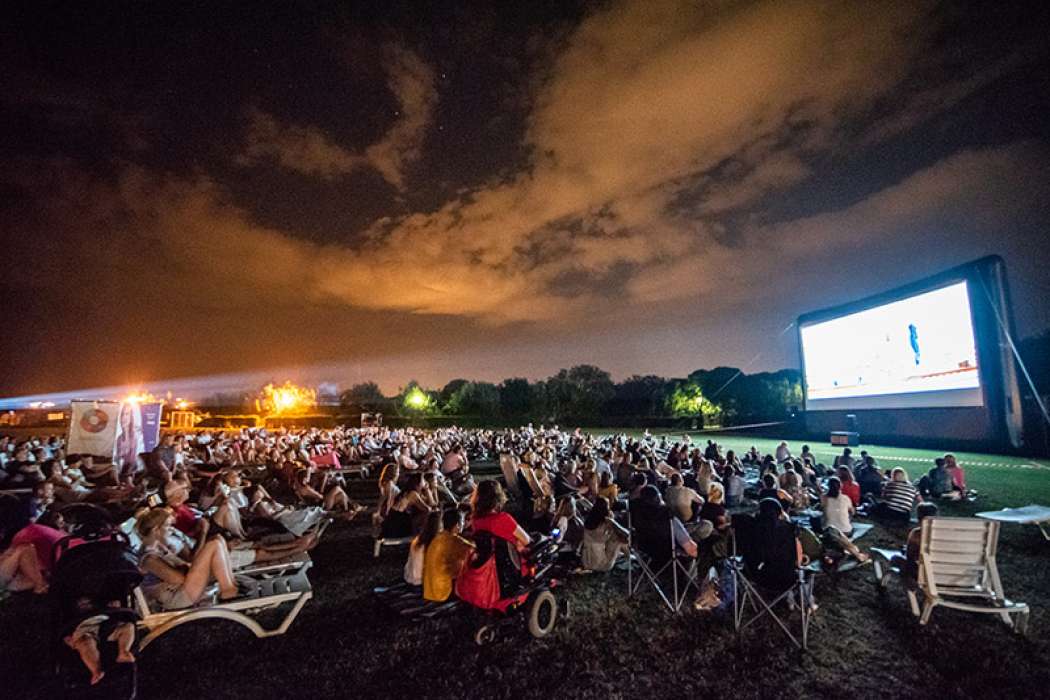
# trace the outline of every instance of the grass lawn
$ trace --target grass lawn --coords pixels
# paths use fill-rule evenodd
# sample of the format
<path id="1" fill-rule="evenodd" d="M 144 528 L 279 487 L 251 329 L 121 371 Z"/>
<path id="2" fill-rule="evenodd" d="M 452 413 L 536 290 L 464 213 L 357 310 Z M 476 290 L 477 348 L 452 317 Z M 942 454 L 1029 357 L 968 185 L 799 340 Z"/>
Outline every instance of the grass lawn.
<path id="1" fill-rule="evenodd" d="M 314 597 L 285 636 L 260 640 L 239 626 L 223 621 L 196 623 L 176 629 L 151 645 L 140 657 L 140 693 L 143 698 L 394 697 L 682 697 L 695 694 L 743 697 L 1032 697 L 1050 694 L 1050 546 L 1034 527 L 1003 526 L 998 564 L 1007 594 L 1032 606 L 1029 636 L 1022 640 L 996 619 L 939 608 L 928 626 L 920 627 L 911 616 L 902 590 L 895 583 L 884 596 L 877 595 L 870 566 L 817 582 L 819 609 L 811 630 L 811 651 L 800 656 L 776 627 L 761 622 L 737 638 L 728 622 L 690 612 L 672 618 L 649 591 L 627 600 L 623 574 L 571 579 L 563 594 L 572 602 L 572 615 L 545 641 L 531 640 L 520 625 L 506 628 L 498 643 L 482 648 L 474 646 L 469 618 L 410 623 L 391 615 L 371 598 L 370 588 L 399 578 L 404 561 L 405 548 L 386 548 L 379 560 L 372 560 L 369 526 L 355 523 L 334 525 L 314 554 Z M 61 697 L 47 687 L 46 602 L 19 594 L 0 604 L 0 665 L 8 697 Z M 981 499 L 945 508 L 946 514 L 965 515 L 981 510 L 1033 502 L 1050 504 L 1050 468 L 1043 462 L 987 455 L 957 453 Z M 903 466 L 916 479 L 936 453 L 867 446 L 883 466 Z M 863 547 L 899 545 L 906 532 L 879 527 L 861 541 Z M 775 448 L 776 441 L 717 435 L 716 441 L 741 452 L 753 443 L 764 452 Z M 374 482 L 355 482 L 355 496 L 374 495 Z M 811 443 L 820 458 L 830 459 L 839 449 Z"/>

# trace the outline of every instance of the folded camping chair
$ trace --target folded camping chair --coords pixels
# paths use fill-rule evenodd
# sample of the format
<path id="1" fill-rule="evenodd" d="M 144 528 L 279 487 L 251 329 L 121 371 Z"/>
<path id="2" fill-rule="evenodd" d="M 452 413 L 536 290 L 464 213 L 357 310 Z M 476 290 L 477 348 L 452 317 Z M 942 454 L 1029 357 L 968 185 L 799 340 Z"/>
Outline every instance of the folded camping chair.
<path id="1" fill-rule="evenodd" d="M 935 607 L 940 605 L 969 612 L 996 614 L 1019 633 L 1025 633 L 1030 610 L 1026 604 L 1005 599 L 996 564 L 996 557 L 1000 523 L 981 519 L 949 517 L 928 517 L 922 523 L 918 573 L 918 588 L 924 598 L 920 612 L 917 591 L 909 589 L 908 594 L 913 612 L 919 617 L 920 625 L 928 622 Z M 1011 621 L 1011 615 L 1018 616 Z"/>
<path id="2" fill-rule="evenodd" d="M 813 572 L 797 565 L 796 526 L 788 521 L 777 521 L 771 532 L 759 532 L 757 518 L 742 514 L 733 517 L 732 536 L 732 555 L 728 561 L 732 575 L 735 629 L 738 633 L 767 614 L 799 649 L 806 650 L 812 613 L 810 606 L 812 600 L 814 579 Z M 777 612 L 777 606 L 785 604 L 789 611 L 798 610 L 800 615 L 800 632 L 793 632 L 789 620 Z"/>
<path id="3" fill-rule="evenodd" d="M 628 513 L 628 542 L 630 561 L 628 568 L 628 596 L 633 597 L 644 582 L 648 582 L 655 590 L 668 609 L 673 613 L 679 613 L 691 588 L 699 590 L 697 559 L 688 556 L 676 546 L 673 527 L 673 515 L 666 506 L 661 506 L 643 518 L 636 519 L 629 508 Z M 669 591 L 664 590 L 665 581 L 669 576 L 671 587 Z M 640 575 L 634 575 L 635 564 L 640 569 Z"/>

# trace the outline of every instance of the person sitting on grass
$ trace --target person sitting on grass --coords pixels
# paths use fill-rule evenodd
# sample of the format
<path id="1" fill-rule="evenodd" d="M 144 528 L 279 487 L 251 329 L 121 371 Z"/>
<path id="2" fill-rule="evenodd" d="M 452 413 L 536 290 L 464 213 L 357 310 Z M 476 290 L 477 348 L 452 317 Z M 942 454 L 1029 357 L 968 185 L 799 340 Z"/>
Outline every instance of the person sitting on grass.
<path id="1" fill-rule="evenodd" d="M 453 591 L 454 581 L 474 547 L 473 543 L 461 536 L 463 525 L 463 514 L 457 507 L 444 511 L 441 517 L 441 527 L 425 550 L 422 574 L 424 600 L 442 602 L 447 601 Z"/>
<path id="2" fill-rule="evenodd" d="M 871 456 L 866 456 L 860 466 L 856 471 L 856 480 L 859 486 L 862 499 L 869 496 L 878 498 L 881 494 L 885 480 L 882 473 Z"/>
<path id="3" fill-rule="evenodd" d="M 946 467 L 946 460 L 943 458 L 934 459 L 935 465 L 927 474 L 920 478 L 917 486 L 921 495 L 925 498 L 938 498 L 952 491 L 953 486 L 952 482 L 952 478 Z"/>
<path id="4" fill-rule="evenodd" d="M 965 472 L 953 454 L 946 454 L 944 458 L 946 470 L 951 477 L 952 489 L 957 492 L 961 496 L 967 494 L 967 488 Z"/>
<path id="5" fill-rule="evenodd" d="M 427 514 L 422 531 L 410 542 L 408 557 L 404 569 L 404 581 L 412 586 L 418 587 L 422 585 L 425 567 L 424 562 L 426 550 L 439 532 L 442 526 L 442 513 L 435 509 Z"/>
<path id="6" fill-rule="evenodd" d="M 777 500 L 784 509 L 790 509 L 793 503 L 793 498 L 789 493 L 778 487 L 777 477 L 771 472 L 767 472 L 762 477 L 760 483 L 760 489 L 758 493 L 758 500 L 769 498 Z"/>
<path id="7" fill-rule="evenodd" d="M 824 515 L 824 528 L 823 535 L 837 547 L 846 552 L 862 563 L 870 561 L 870 556 L 860 551 L 850 539 L 853 531 L 852 516 L 856 511 L 850 498 L 842 492 L 842 482 L 836 477 L 829 477 L 826 493 L 821 496 L 821 505 Z"/>
<path id="8" fill-rule="evenodd" d="M 855 480 L 852 471 L 846 467 L 837 467 L 836 472 L 841 485 L 840 489 L 841 493 L 847 496 L 855 507 L 859 506 L 861 501 L 861 492 L 859 484 Z"/>
<path id="9" fill-rule="evenodd" d="M 581 559 L 583 568 L 592 571 L 610 571 L 621 554 L 626 553 L 629 534 L 627 530 L 616 522 L 612 516 L 609 501 L 600 495 L 584 522 L 584 527 Z"/>
<path id="10" fill-rule="evenodd" d="M 801 477 L 793 470 L 789 470 L 786 474 L 785 484 L 783 490 L 790 496 L 791 502 L 789 508 L 792 512 L 798 512 L 806 510 L 810 504 L 810 497 L 808 489 L 803 485 Z"/>
<path id="11" fill-rule="evenodd" d="M 877 517 L 892 521 L 906 523 L 910 520 L 913 507 L 918 503 L 922 503 L 922 498 L 917 489 L 910 482 L 904 469 L 898 467 L 891 470 L 891 480 L 884 485 L 881 499 L 875 506 L 872 512 L 873 517 Z"/>
<path id="12" fill-rule="evenodd" d="M 570 551 L 575 553 L 583 539 L 583 521 L 578 513 L 575 500 L 572 496 L 564 496 L 559 500 L 557 508 L 551 520 L 551 531 L 558 530 L 557 540 L 561 545 L 561 551 Z"/>
<path id="13" fill-rule="evenodd" d="M 730 508 L 739 506 L 743 501 L 746 484 L 742 474 L 742 468 L 738 469 L 731 464 L 727 462 L 723 470 L 722 479 L 722 484 L 724 488 L 725 500 L 725 505 Z"/>

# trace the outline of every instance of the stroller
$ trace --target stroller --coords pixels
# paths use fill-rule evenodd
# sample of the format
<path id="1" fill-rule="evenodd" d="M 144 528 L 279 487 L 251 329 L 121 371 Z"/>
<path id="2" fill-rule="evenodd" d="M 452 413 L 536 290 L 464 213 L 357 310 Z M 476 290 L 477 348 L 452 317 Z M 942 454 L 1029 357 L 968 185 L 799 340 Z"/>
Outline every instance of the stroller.
<path id="1" fill-rule="evenodd" d="M 92 533 L 95 538 L 87 541 L 70 535 L 56 543 L 50 592 L 51 610 L 51 643 L 56 677 L 64 696 L 111 698 L 116 697 L 135 698 L 137 691 L 137 671 L 135 663 L 116 663 L 117 644 L 109 639 L 118 626 L 139 621 L 138 614 L 129 607 L 132 592 L 142 579 L 126 536 L 117 530 L 100 529 Z M 89 674 L 77 654 L 64 640 L 71 634 L 82 634 L 86 627 L 96 639 L 104 678 L 95 685 L 90 685 Z"/>

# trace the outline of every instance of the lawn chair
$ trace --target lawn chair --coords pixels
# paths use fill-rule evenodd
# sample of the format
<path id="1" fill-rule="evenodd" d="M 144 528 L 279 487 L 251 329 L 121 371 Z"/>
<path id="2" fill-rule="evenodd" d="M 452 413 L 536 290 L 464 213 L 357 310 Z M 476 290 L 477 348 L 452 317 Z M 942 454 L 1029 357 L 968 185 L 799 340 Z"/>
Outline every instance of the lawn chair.
<path id="1" fill-rule="evenodd" d="M 814 571 L 797 566 L 796 527 L 792 522 L 778 520 L 772 531 L 759 532 L 757 519 L 750 515 L 738 515 L 733 518 L 732 536 L 733 540 L 732 555 L 728 561 L 732 573 L 734 628 L 739 633 L 767 614 L 800 650 L 808 650 L 809 628 L 814 611 L 813 600 Z M 797 611 L 800 618 L 800 630 L 794 633 L 786 616 L 778 614 L 776 607 L 785 604 L 789 612 Z"/>
<path id="2" fill-rule="evenodd" d="M 280 562 L 270 562 L 254 567 L 247 567 L 238 571 L 236 575 L 239 581 L 250 583 L 251 594 L 231 600 L 176 610 L 153 609 L 140 586 L 134 589 L 134 606 L 141 619 L 138 625 L 148 632 L 138 645 L 140 650 L 165 633 L 183 624 L 205 619 L 224 619 L 236 622 L 249 629 L 259 639 L 284 634 L 312 596 L 312 588 L 306 574 L 312 565 L 312 560 L 304 553 Z M 260 612 L 286 606 L 291 605 L 275 627 L 265 628 L 254 618 Z"/>
<path id="3" fill-rule="evenodd" d="M 1000 523 L 981 519 L 944 517 L 929 517 L 922 521 L 917 587 L 908 589 L 907 593 L 912 611 L 924 626 L 929 620 L 933 610 L 938 605 L 970 612 L 995 614 L 1022 635 L 1026 630 L 1030 610 L 1026 604 L 1005 599 L 996 564 L 996 557 Z M 885 572 L 876 569 L 877 577 L 885 580 Z M 923 594 L 921 609 L 919 603 L 919 593 Z"/>
<path id="4" fill-rule="evenodd" d="M 630 509 L 628 513 L 628 543 L 630 560 L 628 568 L 628 596 L 632 598 L 646 580 L 653 587 L 663 602 L 672 613 L 679 613 L 691 587 L 699 592 L 699 582 L 697 560 L 687 555 L 676 546 L 674 532 L 674 517 L 666 506 L 660 506 L 650 518 L 634 523 Z M 670 597 L 662 582 L 669 575 L 671 584 Z M 636 563 L 641 572 L 639 576 L 633 575 Z"/>

